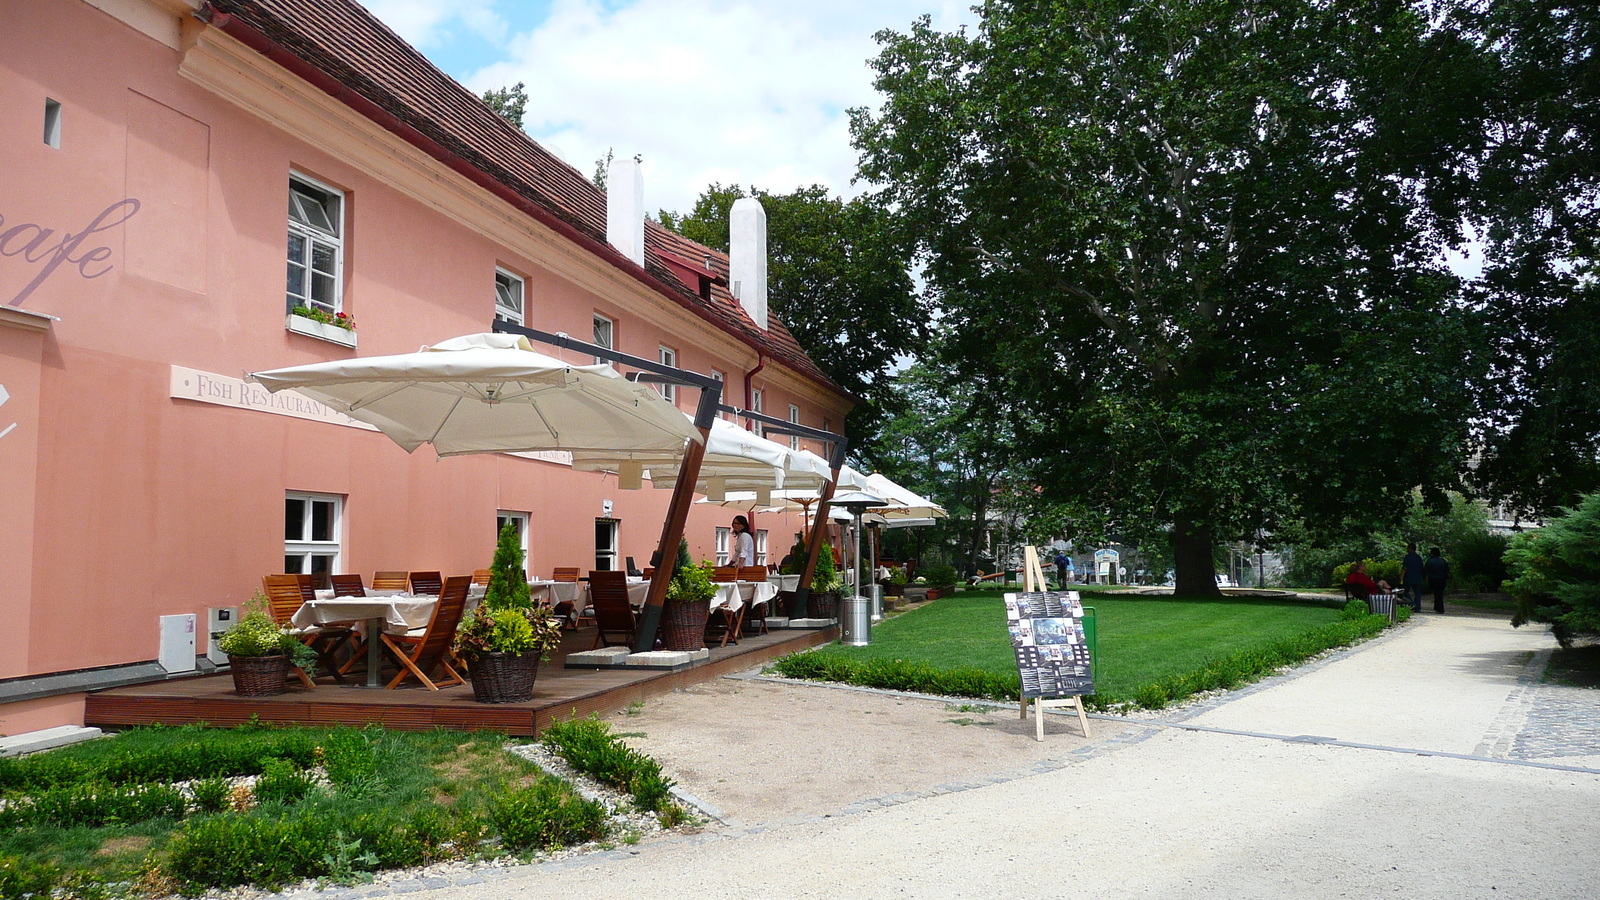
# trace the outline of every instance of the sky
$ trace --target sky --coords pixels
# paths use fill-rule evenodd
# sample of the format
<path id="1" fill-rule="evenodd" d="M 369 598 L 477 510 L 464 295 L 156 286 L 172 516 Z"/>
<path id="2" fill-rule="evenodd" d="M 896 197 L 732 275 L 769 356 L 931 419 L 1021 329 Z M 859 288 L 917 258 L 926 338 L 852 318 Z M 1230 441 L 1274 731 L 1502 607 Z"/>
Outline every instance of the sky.
<path id="1" fill-rule="evenodd" d="M 940 31 L 975 23 L 970 0 L 808 0 L 530 0 L 364 0 L 371 11 L 447 73 L 476 93 L 523 82 L 530 99 L 523 127 L 536 140 L 588 176 L 609 150 L 619 157 L 641 156 L 646 209 L 687 212 L 709 183 L 753 185 L 780 193 L 820 182 L 839 195 L 854 196 L 863 188 L 852 184 L 858 156 L 849 143 L 848 108 L 880 105 L 867 63 L 879 50 L 872 35 L 885 28 L 903 32 L 924 13 Z"/>

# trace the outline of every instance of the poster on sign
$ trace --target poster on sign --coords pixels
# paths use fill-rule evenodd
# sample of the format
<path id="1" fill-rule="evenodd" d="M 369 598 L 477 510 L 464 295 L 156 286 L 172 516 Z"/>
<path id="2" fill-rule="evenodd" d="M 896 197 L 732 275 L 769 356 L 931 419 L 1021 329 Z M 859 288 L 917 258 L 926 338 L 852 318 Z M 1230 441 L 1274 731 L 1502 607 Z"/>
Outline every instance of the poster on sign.
<path id="1" fill-rule="evenodd" d="M 1093 694 L 1094 690 L 1090 655 L 1083 625 L 1084 612 L 1077 592 L 1028 592 L 1005 594 L 1005 603 L 1009 629 L 1021 679 L 1023 698 L 1058 698 Z"/>

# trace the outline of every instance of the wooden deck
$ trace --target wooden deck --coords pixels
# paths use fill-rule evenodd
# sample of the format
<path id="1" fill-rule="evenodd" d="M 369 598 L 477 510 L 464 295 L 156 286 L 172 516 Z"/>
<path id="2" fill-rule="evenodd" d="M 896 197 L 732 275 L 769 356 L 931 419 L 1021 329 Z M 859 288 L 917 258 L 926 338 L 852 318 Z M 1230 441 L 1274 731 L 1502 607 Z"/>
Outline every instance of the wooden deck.
<path id="1" fill-rule="evenodd" d="M 339 686 L 327 678 L 319 678 L 313 691 L 292 683 L 287 693 L 275 697 L 248 698 L 236 696 L 228 674 L 174 680 L 113 689 L 90 694 L 86 699 L 85 725 L 107 727 L 147 724 L 189 724 L 236 725 L 252 721 L 323 725 L 376 723 L 399 730 L 456 729 L 493 729 L 520 736 L 534 736 L 555 720 L 615 712 L 644 699 L 759 665 L 767 660 L 835 640 L 839 629 L 834 627 L 818 630 L 787 630 L 743 638 L 738 645 L 712 649 L 709 661 L 680 671 L 592 670 L 562 668 L 566 653 L 588 649 L 594 640 L 592 628 L 569 635 L 563 645 L 539 671 L 532 701 L 512 704 L 479 704 L 467 684 L 430 692 L 411 681 L 410 686 L 390 691 Z"/>

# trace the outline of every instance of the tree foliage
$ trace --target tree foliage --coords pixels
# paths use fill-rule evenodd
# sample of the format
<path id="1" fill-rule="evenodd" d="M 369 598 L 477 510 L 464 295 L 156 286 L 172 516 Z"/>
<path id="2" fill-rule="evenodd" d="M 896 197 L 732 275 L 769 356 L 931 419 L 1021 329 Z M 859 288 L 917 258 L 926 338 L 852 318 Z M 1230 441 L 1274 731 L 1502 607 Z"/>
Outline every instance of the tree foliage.
<path id="1" fill-rule="evenodd" d="M 1540 622 L 1550 623 L 1555 636 L 1564 647 L 1570 646 L 1575 635 L 1600 635 L 1600 494 L 1592 494 L 1539 530 L 1517 535 L 1505 555 L 1512 579 L 1508 588 L 1519 604 L 1513 625 Z"/>
<path id="2" fill-rule="evenodd" d="M 1485 48 L 1491 88 L 1484 91 L 1481 161 L 1478 167 L 1479 205 L 1472 210 L 1485 246 L 1485 269 L 1481 297 L 1484 327 L 1494 344 L 1494 365 L 1482 391 L 1484 455 L 1475 475 L 1483 490 L 1533 517 L 1550 514 L 1600 487 L 1600 361 L 1593 336 L 1600 331 L 1600 61 L 1600 5 L 1542 0 L 1506 0 L 1494 3 L 1459 3 L 1453 19 Z"/>
<path id="3" fill-rule="evenodd" d="M 1406 4 L 1295 0 L 1069 0 L 1040 4 L 986 2 L 977 33 L 938 33 L 924 17 L 906 33 L 881 32 L 875 84 L 887 98 L 881 109 L 852 114 L 863 171 L 923 254 L 928 281 L 951 334 L 943 349 L 957 380 L 993 368 L 1002 401 L 1031 426 L 1016 435 L 1045 498 L 1106 511 L 1127 537 L 1169 529 L 1181 594 L 1213 593 L 1212 542 L 1305 521 L 1331 533 L 1397 519 L 1416 485 L 1441 501 L 1464 455 L 1470 330 L 1441 249 L 1460 240 L 1460 197 L 1430 188 L 1455 179 L 1468 164 L 1476 120 L 1450 94 L 1479 75 L 1459 33 L 1435 29 Z"/>
<path id="4" fill-rule="evenodd" d="M 882 418 L 895 401 L 886 376 L 904 356 L 919 352 L 926 342 L 927 316 L 910 277 L 907 256 L 887 227 L 887 214 L 869 198 L 844 199 L 830 195 L 824 186 L 814 185 L 783 194 L 712 183 L 686 215 L 660 211 L 661 224 L 697 242 L 725 252 L 729 249 L 729 218 L 734 201 L 750 195 L 760 199 L 768 219 L 769 304 L 815 363 L 835 382 L 867 401 L 852 411 L 847 427 L 857 454 L 870 458 Z"/>
<path id="5" fill-rule="evenodd" d="M 512 86 L 486 91 L 481 98 L 483 102 L 517 128 L 522 129 L 528 97 L 525 90 L 525 83 L 519 82 Z"/>

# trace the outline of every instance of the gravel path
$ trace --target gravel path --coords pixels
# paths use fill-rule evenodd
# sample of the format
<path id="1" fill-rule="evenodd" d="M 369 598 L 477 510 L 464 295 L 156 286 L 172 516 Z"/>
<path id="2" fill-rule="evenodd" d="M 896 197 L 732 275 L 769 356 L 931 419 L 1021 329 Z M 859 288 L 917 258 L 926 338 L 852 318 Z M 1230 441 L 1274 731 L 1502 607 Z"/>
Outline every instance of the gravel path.
<path id="1" fill-rule="evenodd" d="M 551 863 L 324 893 L 333 898 L 407 893 L 446 900 L 510 896 L 687 898 L 724 897 L 1260 897 L 1593 897 L 1593 838 L 1600 829 L 1600 692 L 1538 684 L 1549 636 L 1490 618 L 1424 615 L 1396 632 L 1265 682 L 1146 721 L 1092 720 L 1093 740 L 1084 740 L 1068 716 L 1051 717 L 1046 743 L 1037 744 L 1015 709 L 987 710 L 861 691 L 727 679 L 653 701 L 612 724 L 666 764 L 684 789 L 717 808 L 725 824 L 624 849 Z"/>

